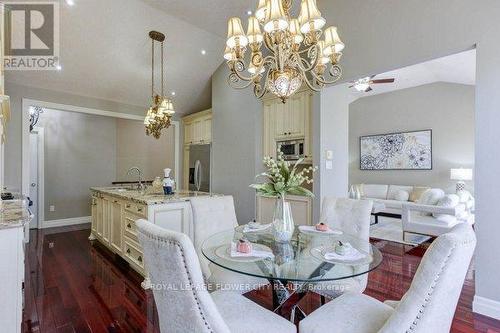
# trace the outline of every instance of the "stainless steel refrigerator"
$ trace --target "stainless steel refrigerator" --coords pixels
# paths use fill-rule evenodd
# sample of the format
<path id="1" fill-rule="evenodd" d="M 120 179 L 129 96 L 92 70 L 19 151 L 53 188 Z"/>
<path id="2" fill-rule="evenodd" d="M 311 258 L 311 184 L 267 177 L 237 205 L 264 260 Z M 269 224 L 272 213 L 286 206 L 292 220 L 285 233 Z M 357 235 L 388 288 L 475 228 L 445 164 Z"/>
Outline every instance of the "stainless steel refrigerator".
<path id="1" fill-rule="evenodd" d="M 191 145 L 189 153 L 189 190 L 194 191 L 211 192 L 211 144 L 205 144 L 203 145 Z"/>

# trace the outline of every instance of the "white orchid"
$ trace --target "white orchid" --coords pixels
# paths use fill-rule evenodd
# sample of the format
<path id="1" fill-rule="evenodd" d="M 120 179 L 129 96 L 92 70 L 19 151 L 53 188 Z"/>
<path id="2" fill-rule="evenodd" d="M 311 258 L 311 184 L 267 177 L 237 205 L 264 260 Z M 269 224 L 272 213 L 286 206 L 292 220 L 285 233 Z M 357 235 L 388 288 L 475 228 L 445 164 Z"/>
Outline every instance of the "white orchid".
<path id="1" fill-rule="evenodd" d="M 303 159 L 298 160 L 292 166 L 292 163 L 284 160 L 281 152 L 276 161 L 270 157 L 264 157 L 263 162 L 268 170 L 267 172 L 257 175 L 256 178 L 261 177 L 266 177 L 269 181 L 266 183 L 249 185 L 253 188 L 261 195 L 267 197 L 282 197 L 287 194 L 296 195 L 302 195 L 310 197 L 314 197 L 313 193 L 302 186 L 302 183 L 313 184 L 312 173 L 318 169 L 312 166 L 304 169 L 298 173 L 298 167 L 303 160 Z"/>

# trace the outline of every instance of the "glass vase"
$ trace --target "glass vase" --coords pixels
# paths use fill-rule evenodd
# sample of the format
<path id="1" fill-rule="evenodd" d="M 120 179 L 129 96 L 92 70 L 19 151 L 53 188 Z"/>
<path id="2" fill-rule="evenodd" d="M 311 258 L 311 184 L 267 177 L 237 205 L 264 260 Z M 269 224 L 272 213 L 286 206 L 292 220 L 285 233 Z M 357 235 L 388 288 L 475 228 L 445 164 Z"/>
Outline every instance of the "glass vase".
<path id="1" fill-rule="evenodd" d="M 273 217 L 273 233 L 275 241 L 280 242 L 289 242 L 294 234 L 295 227 L 292 215 L 290 203 L 286 201 L 284 196 L 282 196 L 277 198 Z"/>

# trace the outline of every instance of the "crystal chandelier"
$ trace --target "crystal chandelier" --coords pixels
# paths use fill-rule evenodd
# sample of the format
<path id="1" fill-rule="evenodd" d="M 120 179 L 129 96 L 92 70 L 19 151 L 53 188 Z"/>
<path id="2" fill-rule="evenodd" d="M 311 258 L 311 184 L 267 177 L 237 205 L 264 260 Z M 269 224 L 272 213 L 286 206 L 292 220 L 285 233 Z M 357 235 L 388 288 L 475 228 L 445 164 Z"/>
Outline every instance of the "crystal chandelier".
<path id="1" fill-rule="evenodd" d="M 152 31 L 148 34 L 152 41 L 152 64 L 151 87 L 152 106 L 147 111 L 144 122 L 146 129 L 146 133 L 148 136 L 153 135 L 156 139 L 160 138 L 162 129 L 170 127 L 172 117 L 175 113 L 172 100 L 164 95 L 164 45 L 165 35 L 159 32 Z M 155 92 L 155 77 L 154 73 L 155 67 L 155 42 L 161 42 L 161 95 L 156 93 Z"/>
<path id="2" fill-rule="evenodd" d="M 256 96 L 261 99 L 267 91 L 276 95 L 285 103 L 288 97 L 292 95 L 305 83 L 312 91 L 320 91 L 325 84 L 330 84 L 339 80 L 342 75 L 342 69 L 338 64 L 345 46 L 338 35 L 337 28 L 332 26 L 323 31 L 326 21 L 322 16 L 316 5 L 316 0 L 301 0 L 300 14 L 298 18 L 291 18 L 290 11 L 292 4 L 292 0 L 259 0 L 257 9 L 254 16 L 249 17 L 247 34 L 244 33 L 240 18 L 236 17 L 231 18 L 228 23 L 228 35 L 224 55 L 231 72 L 228 79 L 230 86 L 239 89 L 244 89 L 252 85 Z M 245 54 L 248 46 L 251 52 L 247 66 L 245 63 Z M 266 48 L 264 55 L 261 49 L 262 43 Z M 323 35 L 324 39 L 320 40 Z"/>

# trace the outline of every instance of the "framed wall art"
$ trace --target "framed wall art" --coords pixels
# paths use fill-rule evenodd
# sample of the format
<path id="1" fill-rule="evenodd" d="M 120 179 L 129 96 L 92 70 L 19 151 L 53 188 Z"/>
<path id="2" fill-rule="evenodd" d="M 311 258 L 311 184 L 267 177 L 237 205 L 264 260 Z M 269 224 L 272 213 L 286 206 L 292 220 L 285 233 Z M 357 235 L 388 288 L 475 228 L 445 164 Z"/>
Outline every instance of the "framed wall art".
<path id="1" fill-rule="evenodd" d="M 365 136 L 360 137 L 360 170 L 432 170 L 432 130 L 419 130 L 421 131 L 404 132 Z"/>

